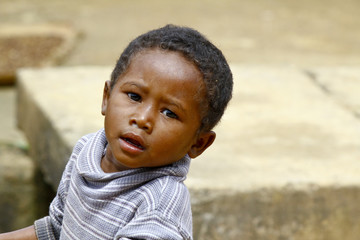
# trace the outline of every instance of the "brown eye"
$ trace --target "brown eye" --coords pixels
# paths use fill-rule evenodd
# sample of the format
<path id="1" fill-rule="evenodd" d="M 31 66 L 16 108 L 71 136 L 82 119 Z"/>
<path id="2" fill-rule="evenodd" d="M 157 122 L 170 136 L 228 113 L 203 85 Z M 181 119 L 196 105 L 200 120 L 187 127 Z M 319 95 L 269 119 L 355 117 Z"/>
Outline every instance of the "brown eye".
<path id="1" fill-rule="evenodd" d="M 178 119 L 178 117 L 175 113 L 168 109 L 166 109 L 162 111 L 164 115 L 165 115 L 170 118 Z"/>
<path id="2" fill-rule="evenodd" d="M 130 92 L 126 94 L 128 95 L 128 97 L 132 100 L 137 102 L 141 101 L 141 96 L 135 93 Z"/>

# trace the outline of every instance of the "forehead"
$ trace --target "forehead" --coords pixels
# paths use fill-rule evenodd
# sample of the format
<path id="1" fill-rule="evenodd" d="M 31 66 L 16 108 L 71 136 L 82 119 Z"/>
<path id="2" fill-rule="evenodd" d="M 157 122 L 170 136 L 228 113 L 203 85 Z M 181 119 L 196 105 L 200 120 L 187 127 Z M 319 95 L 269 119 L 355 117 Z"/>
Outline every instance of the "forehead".
<path id="1" fill-rule="evenodd" d="M 160 49 L 156 48 L 142 50 L 135 54 L 132 58 L 130 62 L 129 68 L 133 68 L 136 67 L 138 71 L 140 67 L 144 70 L 151 68 L 154 70 L 161 71 L 161 73 L 166 73 L 170 74 L 174 77 L 183 78 L 183 80 L 191 79 L 195 79 L 200 80 L 197 84 L 201 84 L 202 82 L 202 74 L 194 63 L 183 56 L 181 52 Z"/>
<path id="2" fill-rule="evenodd" d="M 124 77 L 119 79 L 125 80 L 127 74 L 136 75 L 136 78 L 140 78 L 144 81 L 149 82 L 153 81 L 157 82 L 161 81 L 163 84 L 159 87 L 166 88 L 173 86 L 177 87 L 177 91 L 188 91 L 195 90 L 201 93 L 204 89 L 204 84 L 202 75 L 195 64 L 184 57 L 181 53 L 174 51 L 163 50 L 155 48 L 156 49 L 147 49 L 140 52 L 133 56 Z"/>

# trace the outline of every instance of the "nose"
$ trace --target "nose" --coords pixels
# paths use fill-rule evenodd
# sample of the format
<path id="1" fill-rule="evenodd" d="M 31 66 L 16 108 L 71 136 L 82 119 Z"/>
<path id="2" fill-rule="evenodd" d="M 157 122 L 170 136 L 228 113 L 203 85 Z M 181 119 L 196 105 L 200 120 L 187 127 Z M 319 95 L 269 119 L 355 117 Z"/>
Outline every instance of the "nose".
<path id="1" fill-rule="evenodd" d="M 147 133 L 151 133 L 153 129 L 154 125 L 154 109 L 151 107 L 153 106 L 145 106 L 138 108 L 136 111 L 130 119 L 130 125 L 135 125 L 139 128 L 147 132 Z"/>

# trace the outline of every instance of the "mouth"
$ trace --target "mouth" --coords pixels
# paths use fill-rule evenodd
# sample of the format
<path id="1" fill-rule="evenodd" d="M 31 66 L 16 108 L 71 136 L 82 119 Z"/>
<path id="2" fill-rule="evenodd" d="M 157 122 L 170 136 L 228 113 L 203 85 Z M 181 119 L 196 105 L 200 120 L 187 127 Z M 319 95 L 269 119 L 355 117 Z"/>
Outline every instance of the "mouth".
<path id="1" fill-rule="evenodd" d="M 145 149 L 140 142 L 134 139 L 130 138 L 125 137 L 127 138 L 120 138 L 123 140 L 133 146 L 142 150 L 144 150 Z"/>
<path id="2" fill-rule="evenodd" d="M 142 138 L 139 136 L 135 134 L 131 133 L 127 133 L 120 137 L 120 139 L 127 143 L 130 146 L 137 149 L 141 150 L 145 150 L 145 145 Z"/>

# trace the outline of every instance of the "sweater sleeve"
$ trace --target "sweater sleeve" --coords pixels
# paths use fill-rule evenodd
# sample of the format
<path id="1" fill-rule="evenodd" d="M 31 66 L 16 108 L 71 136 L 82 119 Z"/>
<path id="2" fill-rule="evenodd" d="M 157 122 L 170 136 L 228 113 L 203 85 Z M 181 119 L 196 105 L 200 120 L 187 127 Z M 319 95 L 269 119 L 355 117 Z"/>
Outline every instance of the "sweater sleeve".
<path id="1" fill-rule="evenodd" d="M 74 148 L 69 161 L 66 166 L 64 171 L 55 197 L 50 205 L 49 210 L 49 216 L 47 216 L 38 220 L 34 222 L 37 238 L 40 240 L 52 240 L 59 239 L 61 230 L 65 203 L 70 183 L 72 170 L 73 170 L 78 155 L 88 138 L 85 136 L 78 141 Z"/>
<path id="2" fill-rule="evenodd" d="M 158 211 L 153 211 L 146 214 L 139 216 L 128 224 L 118 232 L 114 238 L 114 240 L 138 240 L 142 239 L 153 240 L 164 240 L 162 239 L 171 240 L 191 240 L 191 233 L 177 226 L 177 224 L 166 218 Z"/>

